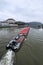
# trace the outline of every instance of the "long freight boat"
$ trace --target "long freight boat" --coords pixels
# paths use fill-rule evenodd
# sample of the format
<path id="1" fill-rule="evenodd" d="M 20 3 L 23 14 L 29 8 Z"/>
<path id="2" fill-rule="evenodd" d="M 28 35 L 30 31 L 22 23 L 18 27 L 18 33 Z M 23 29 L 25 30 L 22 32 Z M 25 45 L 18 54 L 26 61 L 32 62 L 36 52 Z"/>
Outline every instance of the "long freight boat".
<path id="1" fill-rule="evenodd" d="M 26 37 L 30 29 L 30 27 L 27 27 L 22 30 L 20 32 L 14 39 L 12 39 L 6 47 L 7 50 L 10 49 L 16 52 L 17 51 L 20 49 L 22 43 L 25 39 L 25 35 Z"/>

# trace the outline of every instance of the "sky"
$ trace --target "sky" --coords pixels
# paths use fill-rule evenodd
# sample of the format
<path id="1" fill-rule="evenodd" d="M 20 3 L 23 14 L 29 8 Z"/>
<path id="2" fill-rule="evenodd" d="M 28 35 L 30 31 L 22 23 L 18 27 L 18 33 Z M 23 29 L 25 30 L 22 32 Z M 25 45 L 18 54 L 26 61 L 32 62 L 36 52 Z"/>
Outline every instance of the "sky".
<path id="1" fill-rule="evenodd" d="M 0 0 L 0 20 L 5 20 L 9 18 L 12 18 L 18 21 L 19 20 L 26 22 L 35 21 L 42 22 L 43 24 L 43 0 Z"/>

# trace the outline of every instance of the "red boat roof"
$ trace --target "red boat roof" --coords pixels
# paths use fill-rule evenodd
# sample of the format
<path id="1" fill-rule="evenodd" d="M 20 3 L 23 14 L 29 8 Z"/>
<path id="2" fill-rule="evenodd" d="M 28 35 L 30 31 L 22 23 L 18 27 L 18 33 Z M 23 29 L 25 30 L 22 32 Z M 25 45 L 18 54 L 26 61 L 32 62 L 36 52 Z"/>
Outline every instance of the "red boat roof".
<path id="1" fill-rule="evenodd" d="M 25 38 L 24 36 L 23 36 L 19 38 L 18 43 L 22 43 Z"/>
<path id="2" fill-rule="evenodd" d="M 27 35 L 28 31 L 29 33 L 30 27 L 28 27 L 24 28 L 21 32 L 20 30 L 20 34 Z"/>

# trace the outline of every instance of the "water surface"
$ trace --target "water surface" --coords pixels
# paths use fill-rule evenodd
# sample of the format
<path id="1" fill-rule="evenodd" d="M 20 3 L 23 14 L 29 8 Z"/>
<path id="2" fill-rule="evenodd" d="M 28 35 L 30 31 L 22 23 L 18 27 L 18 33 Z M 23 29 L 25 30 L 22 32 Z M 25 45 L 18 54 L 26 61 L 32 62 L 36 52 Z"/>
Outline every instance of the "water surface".
<path id="1" fill-rule="evenodd" d="M 21 48 L 16 54 L 16 64 L 14 65 L 43 65 L 43 29 L 35 29 L 31 28 L 26 40 L 24 41 Z M 20 29 L 10 28 L 1 28 L 0 31 L 0 60 L 7 52 L 5 48 L 5 47 L 12 38 L 18 34 L 18 32 L 22 29 L 18 28 Z"/>

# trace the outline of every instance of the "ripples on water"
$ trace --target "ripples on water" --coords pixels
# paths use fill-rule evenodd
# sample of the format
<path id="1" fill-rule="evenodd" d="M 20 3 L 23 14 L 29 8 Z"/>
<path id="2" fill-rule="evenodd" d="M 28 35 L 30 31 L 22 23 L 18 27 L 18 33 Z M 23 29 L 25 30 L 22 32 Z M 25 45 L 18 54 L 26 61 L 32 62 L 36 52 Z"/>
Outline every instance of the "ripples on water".
<path id="1" fill-rule="evenodd" d="M 13 28 L 14 29 L 10 28 L 3 28 L 1 29 L 0 30 L 0 41 L 3 43 L 1 40 L 6 39 L 9 39 L 16 35 L 18 34 L 16 33 L 18 33 L 20 29 L 16 29 L 16 30 Z M 3 56 L 0 62 L 0 65 L 12 65 L 16 63 L 16 59 L 15 54 L 13 51 L 9 50 L 8 50 L 6 54 L 5 53 L 4 58 Z M 4 41 L 5 41 L 6 40 L 4 40 Z"/>
<path id="2" fill-rule="evenodd" d="M 20 52 L 18 52 L 16 56 L 18 57 L 16 57 L 17 59 L 17 65 L 22 65 L 20 64 L 24 65 L 43 65 L 43 29 L 32 29 L 31 27 L 28 37 L 27 35 L 27 39 L 24 40 L 26 40 L 24 44 L 24 47 L 21 48 Z M 1 40 L 5 39 L 9 39 L 8 40 L 14 36 L 18 34 L 18 32 L 22 29 L 1 29 L 0 32 L 0 39 L 3 39 Z M 14 58 L 15 60 L 14 56 L 15 58 L 15 53 L 13 51 L 7 50 L 9 51 L 5 54 L 4 58 L 3 56 L 0 62 L 0 65 L 13 65 L 13 61 L 15 64 L 15 62 Z M 4 42 L 0 40 L 2 43 Z M 6 40 L 4 40 L 4 41 L 5 41 Z M 7 40 L 7 42 L 8 42 L 8 41 Z M 26 44 L 27 44 L 27 45 L 26 46 Z M 4 51 L 3 50 L 3 52 L 4 52 Z M 1 53 L 0 52 L 0 54 L 1 54 Z M 27 63 L 28 63 L 29 64 L 27 64 Z"/>

